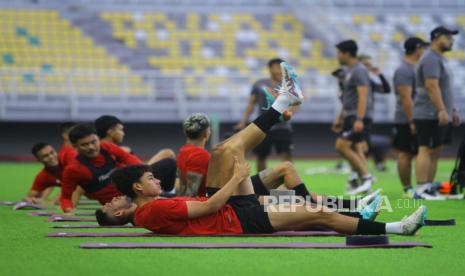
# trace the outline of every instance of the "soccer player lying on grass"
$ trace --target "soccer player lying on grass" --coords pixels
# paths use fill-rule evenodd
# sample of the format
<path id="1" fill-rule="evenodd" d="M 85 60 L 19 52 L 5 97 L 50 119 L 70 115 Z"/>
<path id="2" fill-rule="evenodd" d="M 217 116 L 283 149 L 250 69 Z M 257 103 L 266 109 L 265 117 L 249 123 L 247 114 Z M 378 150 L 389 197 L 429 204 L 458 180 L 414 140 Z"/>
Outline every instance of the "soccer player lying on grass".
<path id="1" fill-rule="evenodd" d="M 267 200 L 266 196 L 270 196 L 270 189 L 275 189 L 282 184 L 289 190 L 294 190 L 300 201 L 306 200 L 315 203 L 319 203 L 336 209 L 339 213 L 368 220 L 374 220 L 380 211 L 381 200 L 380 189 L 360 199 L 347 200 L 332 196 L 324 196 L 313 192 L 309 192 L 303 183 L 294 166 L 291 162 L 283 162 L 277 165 L 251 177 L 251 181 L 254 189 L 255 194 L 259 199 L 260 204 L 263 205 Z M 104 226 L 113 225 L 124 225 L 128 223 L 133 223 L 134 210 L 138 207 L 128 196 L 121 196 L 112 199 L 112 201 L 107 203 L 95 212 L 98 224 Z M 220 189 L 206 187 L 211 196 Z"/>
<path id="2" fill-rule="evenodd" d="M 43 164 L 43 169 L 37 174 L 31 187 L 25 198 L 23 198 L 23 201 L 36 204 L 42 204 L 48 197 L 51 193 L 55 187 L 61 187 L 62 170 L 62 166 L 59 161 L 57 152 L 55 150 L 50 144 L 46 143 L 37 143 L 32 147 L 31 152 L 39 162 Z M 58 198 L 52 201 L 53 204 Z"/>
<path id="3" fill-rule="evenodd" d="M 216 192 L 219 188 L 210 188 L 205 185 L 210 158 L 210 154 L 205 148 L 207 142 L 210 136 L 210 119 L 204 114 L 200 113 L 196 113 L 189 116 L 183 123 L 183 131 L 186 137 L 186 144 L 180 149 L 176 160 L 180 182 L 179 189 L 175 190 L 178 196 L 210 196 Z M 340 204 L 342 208 L 347 209 L 356 208 L 358 200 L 340 200 L 334 197 L 327 197 L 319 195 L 314 192 L 310 193 L 299 176 L 294 166 L 291 162 L 282 162 L 274 167 L 265 170 L 251 177 L 251 181 L 254 188 L 255 193 L 260 196 L 265 196 L 270 195 L 270 190 L 275 189 L 283 184 L 288 190 L 295 190 L 296 195 L 305 199 L 309 196 L 314 203 L 318 200 L 325 203 L 333 203 Z M 367 205 L 375 197 L 369 196 L 364 200 L 362 205 Z M 112 213 L 112 207 L 108 206 L 102 210 L 108 214 Z M 260 201 L 263 202 L 263 197 L 260 197 Z"/>
<path id="4" fill-rule="evenodd" d="M 81 191 L 89 198 L 97 200 L 102 204 L 109 202 L 113 198 L 122 195 L 111 182 L 110 175 L 116 169 L 129 165 L 144 164 L 141 160 L 135 156 L 125 151 L 114 144 L 105 142 L 101 143 L 93 126 L 85 124 L 80 124 L 72 128 L 69 134 L 70 141 L 77 150 L 78 155 L 64 170 L 63 175 L 61 201 L 61 207 L 66 214 L 72 214 L 74 207 L 78 203 Z M 176 169 L 175 160 L 171 157 L 171 153 L 164 151 L 156 155 L 151 160 L 151 168 L 158 172 L 157 177 L 160 177 L 166 191 L 170 191 L 174 189 L 176 174 Z"/>
<path id="5" fill-rule="evenodd" d="M 134 200 L 137 205 L 134 215 L 134 223 L 156 233 L 177 235 L 200 234 L 207 235 L 212 234 L 271 233 L 276 231 L 297 230 L 303 230 L 315 226 L 322 226 L 346 234 L 360 234 L 370 235 L 393 233 L 407 235 L 413 235 L 423 224 L 426 208 L 422 206 L 410 216 L 399 222 L 385 224 L 346 216 L 333 212 L 324 207 L 312 205 L 293 205 L 285 209 L 294 209 L 293 213 L 281 211 L 281 205 L 269 205 L 264 208 L 255 196 L 249 175 L 249 168 L 244 155 L 262 141 L 271 127 L 278 122 L 281 115 L 290 105 L 302 103 L 303 97 L 295 75 L 286 64 L 282 64 L 284 75 L 280 93 L 270 109 L 257 118 L 253 123 L 224 142 L 214 149 L 209 165 L 207 181 L 207 186 L 221 188 L 211 198 L 178 197 L 170 199 L 161 198 L 161 189 L 158 181 L 152 174 L 147 166 L 130 166 L 118 170 L 113 173 L 112 178 L 120 191 Z"/>

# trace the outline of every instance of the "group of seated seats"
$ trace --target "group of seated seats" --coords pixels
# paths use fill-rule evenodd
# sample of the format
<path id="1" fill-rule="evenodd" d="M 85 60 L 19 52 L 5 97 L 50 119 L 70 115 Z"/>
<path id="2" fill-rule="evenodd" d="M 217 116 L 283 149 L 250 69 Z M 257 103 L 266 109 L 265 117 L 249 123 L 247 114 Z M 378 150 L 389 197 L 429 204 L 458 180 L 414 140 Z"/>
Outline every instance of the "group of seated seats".
<path id="1" fill-rule="evenodd" d="M 101 94 L 118 95 L 126 92 L 138 95 L 150 94 L 150 90 L 141 77 L 131 73 L 128 66 L 120 64 L 116 58 L 108 53 L 104 48 L 95 44 L 92 39 L 84 35 L 79 28 L 75 27 L 67 20 L 61 17 L 57 10 L 32 10 L 2 9 L 0 13 L 0 83 L 4 93 L 32 94 L 36 93 L 51 94 Z"/>
<path id="2" fill-rule="evenodd" d="M 235 72 L 241 74 L 260 71 L 265 73 L 264 66 L 270 58 L 279 56 L 287 59 L 301 72 L 312 70 L 328 72 L 335 66 L 335 58 L 328 58 L 323 53 L 321 40 L 315 39 L 310 39 L 301 23 L 292 14 L 246 13 L 192 13 L 132 12 L 103 12 L 100 17 L 111 25 L 114 38 L 121 41 L 129 48 L 137 49 L 142 48 L 153 49 L 153 54 L 147 57 L 152 68 L 167 74 L 176 74 L 188 71 L 202 73 L 212 68 L 223 67 L 229 72 Z"/>

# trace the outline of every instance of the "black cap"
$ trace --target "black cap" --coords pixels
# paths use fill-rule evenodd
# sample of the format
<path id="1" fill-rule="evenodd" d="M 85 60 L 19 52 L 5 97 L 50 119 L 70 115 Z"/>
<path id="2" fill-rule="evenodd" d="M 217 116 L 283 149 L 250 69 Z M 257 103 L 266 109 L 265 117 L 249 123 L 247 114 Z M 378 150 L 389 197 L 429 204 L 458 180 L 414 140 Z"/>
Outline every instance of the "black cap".
<path id="1" fill-rule="evenodd" d="M 448 29 L 442 26 L 439 26 L 431 31 L 430 36 L 431 40 L 433 40 L 441 35 L 454 35 L 458 34 L 458 30 L 454 30 Z"/>
<path id="2" fill-rule="evenodd" d="M 413 53 L 416 49 L 425 47 L 429 45 L 430 44 L 424 41 L 420 38 L 416 37 L 409 37 L 404 43 L 404 49 L 407 54 Z"/>
<path id="3" fill-rule="evenodd" d="M 347 52 L 351 53 L 354 57 L 357 55 L 358 48 L 357 43 L 353 40 L 345 40 L 335 45 L 337 49 L 338 49 L 342 52 Z"/>

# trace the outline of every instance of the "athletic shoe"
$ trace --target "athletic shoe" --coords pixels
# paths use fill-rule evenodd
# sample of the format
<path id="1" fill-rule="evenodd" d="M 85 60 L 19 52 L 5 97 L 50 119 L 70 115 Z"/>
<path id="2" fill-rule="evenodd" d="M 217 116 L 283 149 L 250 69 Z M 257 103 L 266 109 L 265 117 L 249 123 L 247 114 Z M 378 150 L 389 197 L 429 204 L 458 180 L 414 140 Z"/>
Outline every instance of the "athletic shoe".
<path id="1" fill-rule="evenodd" d="M 283 62 L 280 64 L 282 71 L 282 79 L 281 86 L 278 93 L 288 95 L 291 100 L 292 100 L 291 105 L 298 105 L 302 103 L 304 99 L 303 93 L 300 87 L 297 74 L 294 71 L 292 67 L 285 62 Z"/>
<path id="2" fill-rule="evenodd" d="M 402 234 L 400 235 L 414 235 L 424 224 L 424 222 L 426 218 L 426 214 L 427 210 L 426 206 L 422 205 L 417 209 L 414 213 L 407 217 L 404 217 L 400 223 L 401 223 Z"/>
<path id="3" fill-rule="evenodd" d="M 382 189 L 378 189 L 373 192 L 369 193 L 369 194 L 362 198 L 358 201 L 358 209 L 361 210 L 363 209 L 374 201 L 377 197 L 377 196 L 381 194 Z"/>
<path id="4" fill-rule="evenodd" d="M 351 195 L 355 189 L 359 186 L 358 179 L 354 178 L 356 179 L 349 179 L 346 183 L 346 189 L 345 194 L 347 195 Z"/>
<path id="5" fill-rule="evenodd" d="M 362 180 L 362 184 L 356 188 L 347 193 L 347 195 L 356 195 L 368 192 L 370 191 L 373 183 L 373 177 L 369 177 Z"/>
<path id="6" fill-rule="evenodd" d="M 365 220 L 374 221 L 379 213 L 382 201 L 382 199 L 381 195 L 377 194 L 371 202 L 371 203 L 363 208 L 360 213 L 363 219 Z"/>
<path id="7" fill-rule="evenodd" d="M 413 198 L 415 199 L 419 199 L 426 200 L 435 201 L 446 200 L 446 197 L 438 193 L 437 191 L 429 189 L 427 189 L 423 191 L 415 191 Z"/>
<path id="8" fill-rule="evenodd" d="M 409 189 L 403 193 L 402 198 L 407 199 L 413 199 L 414 197 L 414 189 Z"/>

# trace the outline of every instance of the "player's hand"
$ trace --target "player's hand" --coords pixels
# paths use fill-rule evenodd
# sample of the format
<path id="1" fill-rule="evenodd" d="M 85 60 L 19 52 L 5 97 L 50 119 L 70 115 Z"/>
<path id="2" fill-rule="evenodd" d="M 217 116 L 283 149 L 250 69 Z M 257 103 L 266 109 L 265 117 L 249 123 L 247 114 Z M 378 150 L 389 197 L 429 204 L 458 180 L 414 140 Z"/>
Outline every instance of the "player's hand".
<path id="1" fill-rule="evenodd" d="M 338 117 L 333 123 L 331 127 L 331 130 L 335 133 L 340 133 L 342 130 L 343 124 L 342 122 Z"/>
<path id="2" fill-rule="evenodd" d="M 412 122 L 408 124 L 410 125 L 409 126 L 411 134 L 414 135 L 416 134 L 416 127 L 414 123 Z"/>
<path id="3" fill-rule="evenodd" d="M 460 126 L 461 122 L 461 120 L 459 112 L 456 110 L 454 110 L 453 113 L 452 120 L 453 126 L 457 127 Z"/>
<path id="4" fill-rule="evenodd" d="M 246 124 L 245 122 L 241 121 L 233 127 L 235 128 L 233 129 L 238 130 L 243 130 L 241 129 L 245 128 Z"/>
<path id="5" fill-rule="evenodd" d="M 250 167 L 247 161 L 244 160 L 240 162 L 237 156 L 234 156 L 234 176 L 241 181 L 248 177 L 250 173 Z"/>
<path id="6" fill-rule="evenodd" d="M 74 216 L 75 214 L 74 209 L 67 209 L 65 210 L 63 215 L 66 216 Z"/>
<path id="7" fill-rule="evenodd" d="M 355 133 L 359 133 L 363 131 L 364 127 L 363 121 L 361 120 L 356 120 L 354 123 L 353 128 L 353 130 Z"/>
<path id="8" fill-rule="evenodd" d="M 446 126 L 449 122 L 449 117 L 446 111 L 445 110 L 441 110 L 438 114 L 439 121 L 439 125 L 442 126 Z"/>

